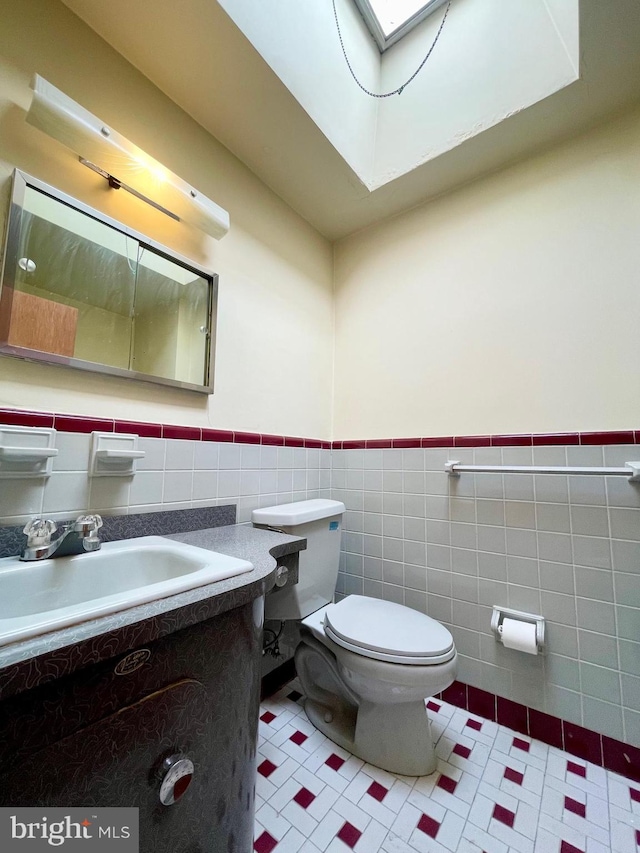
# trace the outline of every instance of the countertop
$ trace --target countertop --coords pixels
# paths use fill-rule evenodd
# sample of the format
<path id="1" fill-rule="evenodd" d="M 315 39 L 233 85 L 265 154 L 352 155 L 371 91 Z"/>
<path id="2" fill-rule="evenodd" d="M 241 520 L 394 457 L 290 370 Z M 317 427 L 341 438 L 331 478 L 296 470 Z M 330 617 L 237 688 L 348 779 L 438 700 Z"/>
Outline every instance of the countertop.
<path id="1" fill-rule="evenodd" d="M 0 647 L 0 698 L 17 693 L 66 674 L 83 666 L 126 652 L 160 637 L 242 605 L 265 594 L 273 585 L 277 560 L 307 548 L 305 539 L 243 525 L 227 525 L 208 529 L 170 535 L 166 538 L 247 560 L 254 566 L 252 571 L 234 577 L 23 641 Z"/>

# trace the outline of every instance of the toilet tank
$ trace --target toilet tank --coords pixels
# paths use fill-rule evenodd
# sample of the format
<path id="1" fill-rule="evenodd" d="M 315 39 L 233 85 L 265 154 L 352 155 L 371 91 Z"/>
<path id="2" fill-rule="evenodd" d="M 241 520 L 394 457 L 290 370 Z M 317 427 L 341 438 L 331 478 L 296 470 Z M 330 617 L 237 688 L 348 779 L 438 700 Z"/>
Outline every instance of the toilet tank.
<path id="1" fill-rule="evenodd" d="M 288 534 L 303 537 L 307 540 L 307 548 L 299 554 L 299 579 L 297 584 L 270 593 L 265 600 L 265 618 L 281 620 L 301 619 L 333 601 L 338 574 L 342 521 L 345 506 L 342 502 L 325 499 L 314 499 L 253 510 L 252 521 L 255 526 L 265 528 L 276 528 Z"/>

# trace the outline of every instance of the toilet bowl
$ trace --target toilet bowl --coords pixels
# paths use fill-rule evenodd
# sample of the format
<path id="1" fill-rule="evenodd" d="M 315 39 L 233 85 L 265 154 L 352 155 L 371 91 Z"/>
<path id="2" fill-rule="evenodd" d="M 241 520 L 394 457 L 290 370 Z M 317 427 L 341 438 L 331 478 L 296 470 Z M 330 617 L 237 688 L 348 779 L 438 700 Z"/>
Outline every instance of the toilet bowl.
<path id="1" fill-rule="evenodd" d="M 426 615 L 394 603 L 354 595 L 320 609 L 302 621 L 301 640 L 295 654 L 296 669 L 305 695 L 305 712 L 314 726 L 337 744 L 366 761 L 391 772 L 411 776 L 428 775 L 436 769 L 436 758 L 424 699 L 447 688 L 456 677 L 457 657 L 451 634 L 446 628 Z"/>
<path id="2" fill-rule="evenodd" d="M 424 700 L 448 687 L 456 679 L 457 655 L 450 631 L 427 615 L 396 603 L 355 595 L 332 604 L 338 572 L 341 521 L 345 504 L 322 498 L 253 510 L 252 521 L 257 526 L 276 529 L 306 538 L 308 548 L 300 553 L 299 582 L 266 596 L 265 617 L 278 620 L 301 619 L 301 641 L 295 653 L 296 668 L 305 696 L 304 708 L 311 723 L 333 741 L 369 763 L 389 771 L 411 776 L 426 775 L 436 770 L 436 759 Z"/>

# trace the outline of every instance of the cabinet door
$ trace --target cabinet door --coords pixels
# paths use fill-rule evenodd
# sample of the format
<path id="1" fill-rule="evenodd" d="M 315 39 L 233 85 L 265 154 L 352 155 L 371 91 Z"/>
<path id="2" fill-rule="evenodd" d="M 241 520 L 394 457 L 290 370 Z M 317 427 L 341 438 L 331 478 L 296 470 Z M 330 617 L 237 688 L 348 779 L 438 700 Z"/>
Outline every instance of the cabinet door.
<path id="1" fill-rule="evenodd" d="M 226 782 L 218 779 L 214 755 L 209 754 L 209 730 L 213 723 L 210 700 L 203 685 L 194 679 L 183 679 L 160 689 L 55 743 L 5 771 L 0 777 L 0 800 L 4 806 L 121 806 L 138 807 L 140 811 L 140 850 L 146 853 L 212 853 L 245 849 L 247 841 L 237 837 L 237 827 L 227 826 L 219 804 L 224 802 Z M 181 754 L 194 764 L 193 779 L 182 777 L 176 789 L 177 796 L 186 789 L 173 805 L 162 805 L 160 798 L 163 759 Z"/>

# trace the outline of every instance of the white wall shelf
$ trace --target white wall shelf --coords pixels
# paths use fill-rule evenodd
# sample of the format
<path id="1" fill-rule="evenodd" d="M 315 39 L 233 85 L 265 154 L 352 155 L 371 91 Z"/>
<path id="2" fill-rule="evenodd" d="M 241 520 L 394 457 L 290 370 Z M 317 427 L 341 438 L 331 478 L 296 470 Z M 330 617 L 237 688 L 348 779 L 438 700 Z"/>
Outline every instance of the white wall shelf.
<path id="1" fill-rule="evenodd" d="M 90 477 L 118 476 L 122 477 L 133 476 L 136 471 L 136 463 L 138 459 L 144 458 L 146 452 L 137 449 L 138 436 L 134 434 L 125 434 L 93 432 L 89 465 L 89 473 Z"/>
<path id="2" fill-rule="evenodd" d="M 11 426 L 0 426 L 0 478 L 10 479 L 35 478 L 49 477 L 51 473 L 53 458 L 58 454 L 58 450 L 54 447 L 56 431 L 51 429 Z"/>

